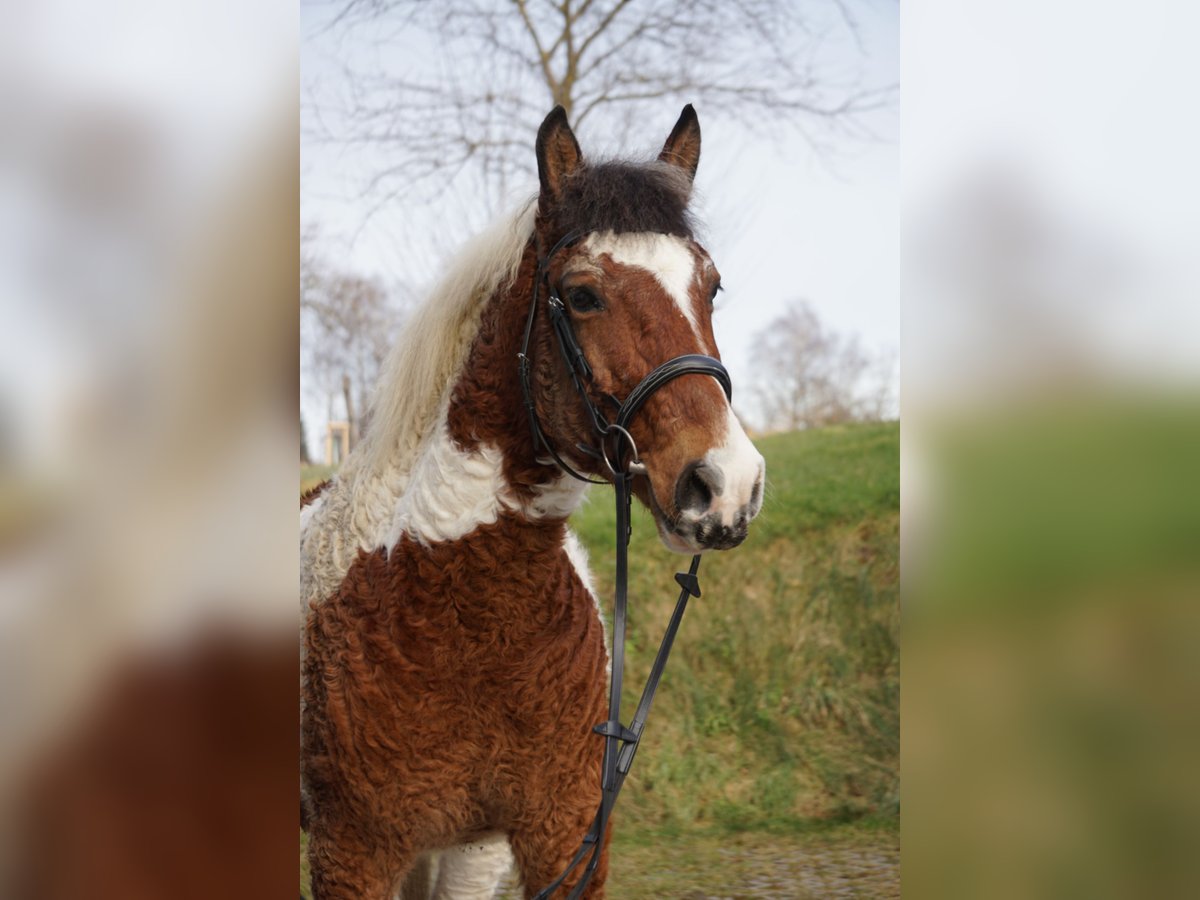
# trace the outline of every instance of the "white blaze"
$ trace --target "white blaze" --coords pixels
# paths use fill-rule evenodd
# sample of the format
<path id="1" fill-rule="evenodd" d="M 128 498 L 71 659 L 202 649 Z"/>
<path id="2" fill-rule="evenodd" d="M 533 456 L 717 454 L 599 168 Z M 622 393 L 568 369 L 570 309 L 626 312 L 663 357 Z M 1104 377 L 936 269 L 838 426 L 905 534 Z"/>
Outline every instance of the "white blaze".
<path id="1" fill-rule="evenodd" d="M 692 301 L 691 291 L 696 275 L 697 258 L 689 242 L 682 237 L 653 233 L 605 233 L 590 235 L 583 247 L 595 256 L 607 255 L 618 264 L 640 268 L 654 275 L 664 290 L 672 299 L 696 336 L 702 352 L 710 353 L 712 349 L 705 346 Z"/>

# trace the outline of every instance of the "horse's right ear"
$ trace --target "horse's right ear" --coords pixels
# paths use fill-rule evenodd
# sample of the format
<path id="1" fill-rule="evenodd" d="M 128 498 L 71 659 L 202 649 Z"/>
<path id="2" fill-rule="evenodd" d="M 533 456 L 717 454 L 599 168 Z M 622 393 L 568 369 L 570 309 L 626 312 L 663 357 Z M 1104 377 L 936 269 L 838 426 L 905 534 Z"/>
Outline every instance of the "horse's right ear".
<path id="1" fill-rule="evenodd" d="M 561 105 L 555 107 L 544 120 L 538 131 L 536 149 L 542 208 L 546 210 L 546 204 L 557 200 L 564 182 L 582 162 L 582 153 L 568 122 L 565 109 Z"/>

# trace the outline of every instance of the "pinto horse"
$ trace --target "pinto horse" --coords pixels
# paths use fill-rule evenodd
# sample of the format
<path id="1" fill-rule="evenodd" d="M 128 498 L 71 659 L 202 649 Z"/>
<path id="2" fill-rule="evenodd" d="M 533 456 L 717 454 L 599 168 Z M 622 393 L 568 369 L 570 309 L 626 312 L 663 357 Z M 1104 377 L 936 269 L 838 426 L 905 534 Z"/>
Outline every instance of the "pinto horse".
<path id="1" fill-rule="evenodd" d="M 592 729 L 606 714 L 606 635 L 582 548 L 566 524 L 587 488 L 554 459 L 595 478 L 608 470 L 587 448 L 596 428 L 576 388 L 598 406 L 621 401 L 661 362 L 687 354 L 718 355 L 710 316 L 720 274 L 694 235 L 688 205 L 700 150 L 699 121 L 688 105 L 655 161 L 586 163 L 561 107 L 546 117 L 536 139 L 539 197 L 468 245 L 407 329 L 388 361 L 375 400 L 369 432 L 333 480 L 305 498 L 301 513 L 301 595 L 306 618 L 302 668 L 302 823 L 308 832 L 313 894 L 317 898 L 390 898 L 433 851 L 441 851 L 437 898 L 489 897 L 514 857 L 528 897 L 550 884 L 570 860 L 593 819 L 599 792 L 601 744 Z M 641 461 L 631 489 L 654 516 L 662 542 L 679 553 L 737 546 L 761 505 L 764 465 L 714 377 L 674 379 L 646 399 L 627 429 Z M 539 280 L 553 288 L 590 368 L 585 385 L 573 376 L 545 311 L 526 317 Z M 528 322 L 529 395 L 540 429 L 532 429 L 517 368 Z M 607 849 L 583 896 L 603 897 Z"/>

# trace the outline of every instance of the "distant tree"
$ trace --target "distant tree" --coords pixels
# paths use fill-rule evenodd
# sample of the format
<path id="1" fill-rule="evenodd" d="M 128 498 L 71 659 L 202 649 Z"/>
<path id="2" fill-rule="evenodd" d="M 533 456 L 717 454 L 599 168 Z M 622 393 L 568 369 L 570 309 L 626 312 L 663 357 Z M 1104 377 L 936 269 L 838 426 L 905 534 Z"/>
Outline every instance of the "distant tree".
<path id="1" fill-rule="evenodd" d="M 878 355 L 868 369 L 862 407 L 862 419 L 870 421 L 882 421 L 899 418 L 898 397 L 899 354 L 892 346 Z"/>
<path id="2" fill-rule="evenodd" d="M 350 431 L 350 445 L 354 445 L 363 432 L 369 391 L 373 387 L 384 359 L 396 336 L 401 319 L 400 311 L 379 282 L 352 274 L 324 269 L 313 255 L 302 249 L 301 308 L 301 331 L 308 370 L 329 395 L 340 394 Z"/>
<path id="3" fill-rule="evenodd" d="M 758 403 L 764 427 L 769 430 L 796 430 L 854 421 L 881 419 L 890 414 L 895 356 L 887 354 L 875 361 L 864 351 L 857 336 L 840 335 L 824 326 L 807 300 L 793 300 L 782 313 L 753 338 L 752 352 L 756 368 L 751 390 Z M 874 367 L 874 383 L 868 377 Z"/>
<path id="4" fill-rule="evenodd" d="M 301 412 L 299 425 L 300 439 L 300 460 L 301 464 L 307 465 L 311 463 L 310 455 L 307 440 L 307 435 L 303 415 Z"/>
<path id="5" fill-rule="evenodd" d="M 868 134 L 867 114 L 893 103 L 895 85 L 863 86 L 857 73 L 827 64 L 821 49 L 835 31 L 857 42 L 857 27 L 850 0 L 638 0 L 340 0 L 328 29 L 372 28 L 379 36 L 418 30 L 427 37 L 428 55 L 400 59 L 384 53 L 340 59 L 347 72 L 344 118 L 332 117 L 333 128 L 325 126 L 327 112 L 308 94 L 308 120 L 316 136 L 349 144 L 385 146 L 388 163 L 374 174 L 366 190 L 380 201 L 417 189 L 434 198 L 466 170 L 479 177 L 495 199 L 503 196 L 511 177 L 531 171 L 530 137 L 552 104 L 562 105 L 577 128 L 595 117 L 611 137 L 622 141 L 647 109 L 693 102 L 707 114 L 726 114 L 769 137 L 790 126 L 818 149 L 829 150 L 833 137 Z"/>

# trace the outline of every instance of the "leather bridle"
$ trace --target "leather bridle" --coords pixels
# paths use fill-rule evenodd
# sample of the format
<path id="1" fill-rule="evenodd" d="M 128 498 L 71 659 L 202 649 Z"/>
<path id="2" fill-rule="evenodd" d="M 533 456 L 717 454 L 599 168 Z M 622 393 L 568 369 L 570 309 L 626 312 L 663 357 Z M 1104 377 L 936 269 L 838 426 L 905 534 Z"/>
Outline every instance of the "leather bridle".
<path id="1" fill-rule="evenodd" d="M 603 398 L 616 410 L 611 422 L 587 392 L 594 375 L 575 334 L 565 306 L 549 276 L 549 266 L 555 254 L 583 238 L 582 232 L 571 232 L 562 237 L 538 263 L 522 344 L 517 359 L 523 399 L 529 418 L 535 454 L 543 447 L 566 473 L 584 482 L 605 483 L 581 474 L 561 457 L 545 434 L 537 414 L 533 393 L 529 349 L 543 283 L 546 289 L 548 313 L 561 354 L 588 415 L 596 440 L 595 447 L 576 443 L 576 449 L 604 463 L 614 484 L 616 503 L 616 552 L 611 675 L 608 720 L 592 728 L 604 738 L 601 783 L 601 799 L 597 813 L 575 856 L 559 876 L 536 895 L 535 900 L 548 900 L 586 857 L 588 861 L 580 880 L 568 896 L 568 900 L 580 898 L 599 863 L 604 835 L 613 807 L 636 754 L 649 712 L 689 598 L 701 596 L 697 574 L 701 556 L 694 555 L 688 571 L 674 576 L 682 588 L 630 726 L 622 725 L 620 716 L 627 610 L 627 565 L 633 477 L 647 474 L 628 426 L 651 395 L 675 379 L 688 374 L 705 374 L 717 379 L 729 400 L 733 391 L 729 374 L 719 360 L 705 355 L 689 354 L 673 358 L 656 367 L 621 401 L 608 393 Z"/>
<path id="2" fill-rule="evenodd" d="M 532 374 L 529 350 L 543 283 L 548 295 L 546 306 L 561 355 L 584 407 L 597 440 L 596 447 L 576 443 L 576 449 L 603 462 L 612 476 L 632 466 L 632 474 L 646 474 L 638 456 L 636 445 L 628 429 L 629 424 L 650 396 L 674 379 L 687 374 L 708 374 L 719 382 L 730 401 L 733 393 L 730 376 L 721 362 L 713 357 L 699 354 L 685 354 L 662 363 L 640 381 L 622 403 L 612 394 L 605 394 L 603 399 L 615 409 L 615 418 L 611 422 L 589 396 L 587 386 L 593 379 L 592 369 L 577 339 L 566 307 L 549 277 L 549 266 L 555 254 L 583 239 L 585 233 L 573 231 L 563 236 L 538 263 L 521 348 L 518 354 L 518 369 L 525 407 L 528 415 L 536 453 L 540 447 L 545 449 L 559 467 L 576 479 L 591 483 L 605 483 L 581 474 L 563 459 L 548 439 L 538 417 L 532 389 Z M 628 464 L 622 465 L 622 443 L 632 451 Z"/>

